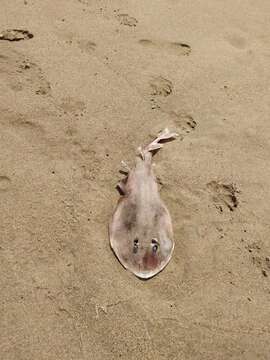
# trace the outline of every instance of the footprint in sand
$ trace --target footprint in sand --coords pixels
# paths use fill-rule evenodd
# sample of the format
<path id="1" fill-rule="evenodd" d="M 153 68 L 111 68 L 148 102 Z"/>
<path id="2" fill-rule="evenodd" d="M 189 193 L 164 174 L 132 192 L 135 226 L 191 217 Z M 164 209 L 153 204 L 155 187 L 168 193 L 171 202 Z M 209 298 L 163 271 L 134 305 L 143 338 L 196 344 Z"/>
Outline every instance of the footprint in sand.
<path id="1" fill-rule="evenodd" d="M 27 30 L 17 29 L 9 29 L 2 31 L 0 34 L 0 40 L 13 41 L 18 41 L 31 39 L 35 36 Z"/>
<path id="2" fill-rule="evenodd" d="M 250 253 L 251 260 L 254 265 L 261 271 L 261 273 L 264 277 L 268 277 L 270 272 L 270 256 L 265 256 L 266 251 L 263 249 L 262 245 L 255 241 L 252 242 L 245 245 L 245 249 Z M 244 239 L 241 240 L 244 241 Z"/>
<path id="3" fill-rule="evenodd" d="M 169 80 L 161 76 L 157 76 L 159 77 L 154 77 L 150 80 L 149 84 L 151 88 L 151 95 L 157 96 L 156 95 L 167 97 L 165 96 L 167 96 L 171 94 L 173 89 L 173 83 Z"/>
<path id="4" fill-rule="evenodd" d="M 49 83 L 46 79 L 40 67 L 39 67 L 34 63 L 32 62 L 22 54 L 5 46 L 1 47 L 0 51 L 3 51 L 3 54 L 0 54 L 0 82 L 16 92 L 24 90 L 31 90 L 38 95 L 48 95 L 51 91 L 51 87 Z"/>
<path id="5" fill-rule="evenodd" d="M 88 40 L 78 40 L 77 43 L 79 48 L 83 51 L 89 53 L 93 53 L 91 52 L 95 51 L 97 46 L 95 42 Z"/>
<path id="6" fill-rule="evenodd" d="M 59 38 L 69 45 L 75 45 L 83 52 L 91 54 L 96 50 L 97 46 L 97 44 L 93 41 L 88 38 L 82 39 L 84 38 L 78 39 L 77 39 L 75 34 L 73 32 L 67 31 L 69 32 L 61 33 L 59 34 Z"/>
<path id="7" fill-rule="evenodd" d="M 117 18 L 119 21 L 121 25 L 125 25 L 131 27 L 136 27 L 136 26 L 138 22 L 136 18 L 132 17 L 127 14 L 119 14 L 118 13 Z"/>
<path id="8" fill-rule="evenodd" d="M 230 209 L 228 210 L 233 211 L 239 206 L 239 201 L 237 197 L 237 195 L 239 192 L 235 186 L 236 185 L 230 184 L 224 184 L 216 181 L 212 181 L 207 184 L 207 187 L 210 191 L 212 195 L 212 199 L 215 205 L 215 206 L 220 213 L 224 213 L 224 208 Z"/>
<path id="9" fill-rule="evenodd" d="M 159 98 L 162 97 L 166 97 L 170 95 L 172 93 L 173 89 L 173 83 L 169 80 L 161 76 L 155 76 L 157 77 L 153 77 L 149 80 L 149 84 L 150 90 L 149 88 L 149 93 L 151 96 L 150 100 L 152 109 L 160 109 Z"/>
<path id="10" fill-rule="evenodd" d="M 71 97 L 67 97 L 62 99 L 61 107 L 65 112 L 74 114 L 75 116 L 78 115 L 84 115 L 85 110 L 86 108 L 86 104 L 82 101 L 78 99 L 75 99 Z"/>
<path id="11" fill-rule="evenodd" d="M 35 141 L 40 144 L 43 140 L 45 135 L 45 131 L 43 126 L 39 123 L 38 123 L 36 118 L 34 120 L 27 115 L 24 115 L 4 108 L 0 108 L 0 111 L 2 115 L 2 118 L 0 118 L 0 124 L 2 128 L 12 129 L 16 137 L 20 137 L 25 140 L 27 140 L 31 142 Z"/>
<path id="12" fill-rule="evenodd" d="M 182 139 L 185 138 L 183 137 L 196 129 L 197 123 L 193 118 L 191 115 L 181 112 L 180 112 L 171 111 L 167 112 L 172 118 L 174 122 L 176 131 L 177 131 Z"/>
<path id="13" fill-rule="evenodd" d="M 240 50 L 244 50 L 245 49 L 247 45 L 247 41 L 243 36 L 236 34 L 230 34 L 226 36 L 225 35 L 225 40 L 227 40 L 229 44 L 235 48 Z"/>
<path id="14" fill-rule="evenodd" d="M 158 109 L 162 112 L 170 116 L 174 123 L 174 127 L 177 132 L 183 140 L 185 135 L 195 130 L 197 123 L 192 116 L 183 112 L 171 110 L 166 103 L 162 102 L 160 97 L 167 98 L 173 91 L 173 83 L 169 80 L 161 76 L 153 77 L 149 82 L 149 84 L 151 89 L 150 94 L 152 96 L 150 99 L 152 109 Z"/>
<path id="15" fill-rule="evenodd" d="M 141 39 L 140 41 L 139 39 L 139 44 L 147 48 L 155 50 L 163 50 L 170 54 L 177 55 L 187 56 L 189 55 L 191 51 L 191 47 L 187 44 L 180 42 L 175 42 L 159 41 L 155 41 L 147 39 Z"/>
<path id="16" fill-rule="evenodd" d="M 11 184 L 11 181 L 9 177 L 7 176 L 2 176 L 4 175 L 0 176 L 0 192 L 3 192 L 8 190 Z"/>

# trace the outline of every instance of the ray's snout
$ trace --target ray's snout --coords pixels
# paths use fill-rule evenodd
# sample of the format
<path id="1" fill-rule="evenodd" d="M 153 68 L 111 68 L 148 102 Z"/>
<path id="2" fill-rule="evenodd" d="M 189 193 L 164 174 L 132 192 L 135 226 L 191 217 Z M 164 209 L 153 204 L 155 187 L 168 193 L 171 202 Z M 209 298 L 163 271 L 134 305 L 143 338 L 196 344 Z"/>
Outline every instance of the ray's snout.
<path id="1" fill-rule="evenodd" d="M 155 269 L 158 265 L 159 262 L 158 259 L 157 255 L 152 253 L 147 252 L 144 256 L 143 259 L 143 269 L 147 271 Z"/>
<path id="2" fill-rule="evenodd" d="M 143 257 L 139 263 L 138 261 L 136 268 L 133 268 L 133 273 L 138 277 L 142 279 L 148 279 L 152 277 L 157 274 L 160 270 L 160 261 L 157 255 L 147 252 Z"/>

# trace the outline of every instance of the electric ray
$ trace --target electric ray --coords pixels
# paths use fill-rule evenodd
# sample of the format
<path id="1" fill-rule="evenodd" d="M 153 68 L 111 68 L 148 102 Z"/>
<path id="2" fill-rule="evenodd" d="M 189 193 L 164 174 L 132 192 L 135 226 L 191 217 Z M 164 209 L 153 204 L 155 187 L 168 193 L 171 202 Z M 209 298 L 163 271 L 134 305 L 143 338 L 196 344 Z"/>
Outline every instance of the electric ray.
<path id="1" fill-rule="evenodd" d="M 170 141 L 176 138 L 177 134 L 166 129 L 159 134 L 155 140 L 145 147 L 139 147 L 135 166 L 132 170 L 127 167 L 126 178 L 121 181 L 118 185 L 118 189 L 121 195 L 111 221 L 109 228 L 110 244 L 116 256 L 122 265 L 138 277 L 144 279 L 148 279 L 159 273 L 169 262 L 173 253 L 174 245 L 172 223 L 169 212 L 159 195 L 157 182 L 152 167 L 152 157 L 159 149 L 163 147 L 163 143 Z"/>

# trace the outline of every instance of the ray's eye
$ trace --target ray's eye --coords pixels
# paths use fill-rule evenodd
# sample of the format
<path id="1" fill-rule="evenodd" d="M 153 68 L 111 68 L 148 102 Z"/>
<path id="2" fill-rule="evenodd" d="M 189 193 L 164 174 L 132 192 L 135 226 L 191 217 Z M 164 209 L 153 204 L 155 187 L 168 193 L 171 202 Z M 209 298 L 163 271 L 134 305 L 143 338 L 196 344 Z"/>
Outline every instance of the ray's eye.
<path id="1" fill-rule="evenodd" d="M 152 239 L 152 252 L 155 253 L 157 252 L 159 245 L 158 241 L 156 239 Z"/>
<path id="2" fill-rule="evenodd" d="M 138 238 L 135 238 L 134 240 L 133 249 L 133 253 L 137 253 L 138 249 L 138 245 L 139 241 Z"/>

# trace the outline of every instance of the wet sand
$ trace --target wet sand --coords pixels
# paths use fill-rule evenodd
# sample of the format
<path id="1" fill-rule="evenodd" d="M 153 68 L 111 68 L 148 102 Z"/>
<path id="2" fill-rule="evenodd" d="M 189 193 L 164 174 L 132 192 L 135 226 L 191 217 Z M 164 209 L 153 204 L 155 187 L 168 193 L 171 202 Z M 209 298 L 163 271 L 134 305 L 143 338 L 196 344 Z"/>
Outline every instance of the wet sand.
<path id="1" fill-rule="evenodd" d="M 7 29 L 23 29 L 34 35 L 17 41 L 0 40 L 0 287 L 0 348 L 1 358 L 6 360 L 55 359 L 67 360 L 100 359 L 216 359 L 269 359 L 270 273 L 270 229 L 269 224 L 270 202 L 270 147 L 269 96 L 270 78 L 269 1 L 200 1 L 152 0 L 148 1 L 26 0 L 1 1 L 0 34 Z M 118 198 L 115 186 L 121 177 L 118 171 L 122 160 L 132 164 L 136 148 L 148 142 L 157 132 L 166 127 L 177 131 L 181 137 L 157 153 L 155 171 L 161 182 L 161 195 L 172 214 L 175 236 L 175 250 L 171 261 L 165 270 L 151 280 L 140 281 L 120 265 L 109 246 L 108 223 Z"/>

